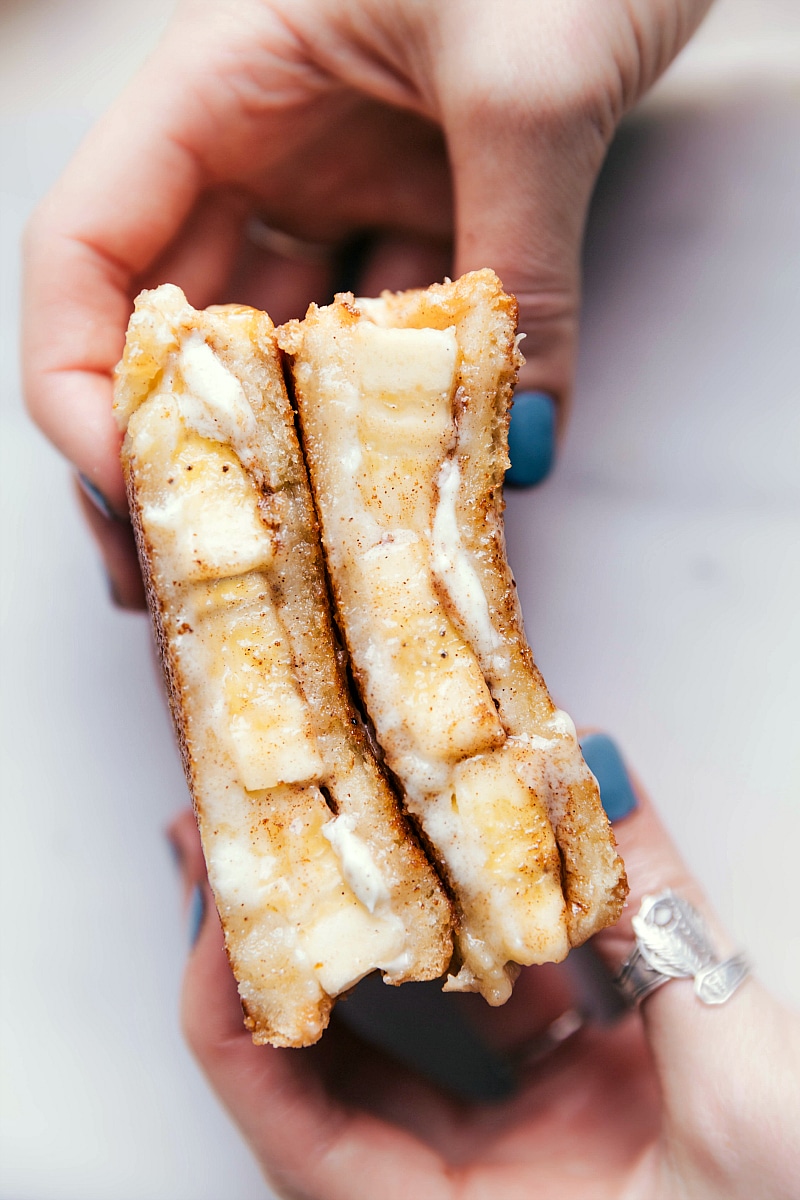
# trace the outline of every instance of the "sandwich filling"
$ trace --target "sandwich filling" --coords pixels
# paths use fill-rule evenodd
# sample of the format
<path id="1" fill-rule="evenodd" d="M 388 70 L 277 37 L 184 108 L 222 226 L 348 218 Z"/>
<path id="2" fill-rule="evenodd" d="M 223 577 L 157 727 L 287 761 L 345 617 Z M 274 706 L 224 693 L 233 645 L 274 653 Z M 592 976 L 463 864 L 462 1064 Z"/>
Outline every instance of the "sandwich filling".
<path id="1" fill-rule="evenodd" d="M 455 894 L 459 910 L 458 969 L 448 980 L 450 989 L 478 989 L 495 1005 L 508 999 L 517 965 L 561 960 L 580 935 L 571 908 L 568 860 L 576 838 L 558 836 L 567 809 L 575 817 L 574 792 L 592 793 L 583 808 L 583 834 L 594 834 L 607 870 L 596 886 L 625 888 L 621 865 L 569 717 L 555 709 L 530 659 L 503 550 L 498 497 L 506 455 L 507 406 L 516 366 L 514 323 L 491 271 L 440 288 L 367 301 L 344 297 L 279 331 L 280 344 L 294 357 L 294 380 L 305 446 L 336 602 L 364 703 L 389 766 L 402 783 L 406 799 Z"/>
<path id="2" fill-rule="evenodd" d="M 209 870 L 242 998 L 269 1040 L 291 1045 L 316 1040 L 333 998 L 376 967 L 392 982 L 440 974 L 448 959 L 448 908 L 425 858 L 403 829 L 389 788 L 375 764 L 341 685 L 324 597 L 313 519 L 285 392 L 283 413 L 266 412 L 248 384 L 248 372 L 233 370 L 232 346 L 256 361 L 272 328 L 248 309 L 196 315 L 177 289 L 166 286 L 144 297 L 133 320 L 117 390 L 117 412 L 127 430 L 124 454 L 150 581 L 157 600 L 166 661 Z M 272 388 L 283 387 L 278 367 Z M 265 435 L 274 445 L 265 455 Z"/>

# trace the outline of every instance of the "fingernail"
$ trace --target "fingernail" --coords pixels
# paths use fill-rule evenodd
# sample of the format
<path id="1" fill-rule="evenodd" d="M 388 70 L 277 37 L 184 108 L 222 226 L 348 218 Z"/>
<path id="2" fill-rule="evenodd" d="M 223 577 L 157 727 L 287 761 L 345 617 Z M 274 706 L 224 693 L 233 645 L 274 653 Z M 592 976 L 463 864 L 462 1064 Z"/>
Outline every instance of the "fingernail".
<path id="1" fill-rule="evenodd" d="M 534 391 L 522 391 L 515 395 L 511 416 L 509 432 L 509 451 L 511 466 L 505 477 L 506 483 L 514 487 L 532 487 L 542 482 L 551 471 L 555 458 L 556 409 L 553 398 L 544 392 Z"/>
<path id="2" fill-rule="evenodd" d="M 117 586 L 115 581 L 108 571 L 104 568 L 104 574 L 108 596 L 114 606 L 118 608 L 125 608 Z"/>
<path id="3" fill-rule="evenodd" d="M 119 520 L 119 518 L 101 491 L 82 473 L 78 473 L 78 482 L 83 492 L 101 514 L 105 517 L 112 520 Z"/>
<path id="4" fill-rule="evenodd" d="M 636 809 L 637 801 L 632 784 L 619 749 L 610 737 L 601 733 L 587 735 L 579 741 L 585 761 L 595 776 L 599 786 L 601 802 L 611 823 L 621 820 Z"/>
<path id="5" fill-rule="evenodd" d="M 172 837 L 170 833 L 165 833 L 166 840 L 172 860 L 179 873 L 182 873 L 183 867 L 184 855 L 181 847 L 177 840 Z"/>
<path id="6" fill-rule="evenodd" d="M 198 939 L 202 926 L 205 914 L 205 898 L 203 890 L 199 884 L 195 884 L 192 890 L 188 909 L 187 924 L 187 930 L 190 949 L 194 947 Z"/>

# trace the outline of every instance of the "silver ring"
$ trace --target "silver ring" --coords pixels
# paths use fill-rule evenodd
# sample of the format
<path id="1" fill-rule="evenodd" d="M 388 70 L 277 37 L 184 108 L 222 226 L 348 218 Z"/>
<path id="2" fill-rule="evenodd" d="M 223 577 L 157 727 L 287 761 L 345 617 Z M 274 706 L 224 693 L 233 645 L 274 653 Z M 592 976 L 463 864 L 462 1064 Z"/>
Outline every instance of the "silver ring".
<path id="1" fill-rule="evenodd" d="M 277 256 L 291 261 L 318 264 L 326 264 L 330 262 L 335 252 L 335 247 L 329 244 L 302 240 L 281 230 L 269 226 L 261 217 L 254 216 L 247 222 L 246 233 L 248 240 L 256 246 Z"/>
<path id="2" fill-rule="evenodd" d="M 696 997 L 706 1005 L 722 1004 L 728 1001 L 751 971 L 747 961 L 741 953 L 722 960 L 717 956 L 703 918 L 691 904 L 668 888 L 655 896 L 644 896 L 639 912 L 632 921 L 636 939 L 635 946 L 615 977 L 615 983 L 630 1005 L 638 1005 L 649 995 L 672 979 L 693 978 Z"/>

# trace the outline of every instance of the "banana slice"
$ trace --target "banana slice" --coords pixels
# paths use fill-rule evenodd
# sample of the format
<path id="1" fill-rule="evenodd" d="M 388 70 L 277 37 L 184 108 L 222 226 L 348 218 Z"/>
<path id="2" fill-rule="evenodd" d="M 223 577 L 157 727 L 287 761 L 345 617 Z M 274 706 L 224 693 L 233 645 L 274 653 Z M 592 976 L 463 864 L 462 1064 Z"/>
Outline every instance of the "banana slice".
<path id="1" fill-rule="evenodd" d="M 348 294 L 277 331 L 279 344 L 290 356 L 305 449 L 335 600 L 360 692 L 389 766 L 404 786 L 406 800 L 451 886 L 459 908 L 458 961 L 446 987 L 480 991 L 495 1005 L 508 998 L 518 965 L 561 960 L 569 948 L 618 918 L 628 887 L 592 773 L 585 767 L 570 718 L 556 710 L 531 657 L 505 552 L 501 514 L 510 402 L 520 356 L 515 341 L 516 305 L 489 270 L 440 286 L 363 301 Z"/>
<path id="2" fill-rule="evenodd" d="M 192 310 L 178 288 L 167 285 L 139 296 L 116 380 L 115 410 L 125 437 L 122 455 L 139 549 L 174 717 L 228 951 L 254 1041 L 297 1046 L 314 1042 L 326 1026 L 333 999 L 377 968 L 388 982 L 433 978 L 444 972 L 452 952 L 450 908 L 433 871 L 408 829 L 348 695 L 332 631 L 314 515 L 270 320 L 249 308 Z"/>

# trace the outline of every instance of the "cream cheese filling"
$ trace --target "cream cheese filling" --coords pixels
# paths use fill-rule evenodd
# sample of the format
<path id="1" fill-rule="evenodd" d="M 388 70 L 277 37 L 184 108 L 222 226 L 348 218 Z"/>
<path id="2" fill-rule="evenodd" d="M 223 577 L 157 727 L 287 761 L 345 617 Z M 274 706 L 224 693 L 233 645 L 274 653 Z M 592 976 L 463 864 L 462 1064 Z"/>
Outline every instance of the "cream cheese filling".
<path id="1" fill-rule="evenodd" d="M 457 460 L 450 457 L 443 462 L 437 477 L 439 499 L 436 507 L 431 537 L 432 549 L 431 558 L 433 574 L 441 583 L 466 630 L 469 641 L 480 657 L 499 669 L 503 665 L 504 656 L 498 654 L 502 647 L 502 641 L 492 622 L 489 606 L 478 575 L 463 545 L 459 531 L 456 507 L 460 482 L 460 473 Z"/>
<path id="2" fill-rule="evenodd" d="M 366 843 L 355 833 L 356 819 L 353 814 L 340 814 L 323 828 L 322 833 L 331 845 L 341 864 L 344 877 L 359 900 L 372 915 L 378 906 L 387 904 L 390 899 L 390 893 Z"/>
<path id="3" fill-rule="evenodd" d="M 147 462 L 150 471 L 159 471 L 163 479 L 154 497 L 145 503 L 144 519 L 147 528 L 169 554 L 177 576 L 188 582 L 227 578 L 269 566 L 274 556 L 274 536 L 259 516 L 257 493 L 237 457 L 228 447 L 201 437 L 186 426 L 176 397 L 159 392 L 131 418 L 130 426 L 140 457 Z"/>
<path id="4" fill-rule="evenodd" d="M 241 385 L 197 331 L 181 336 L 161 379 L 160 390 L 150 394 L 131 416 L 127 429 L 138 465 L 142 523 L 158 568 L 169 572 L 178 608 L 174 644 L 194 693 L 202 698 L 191 736 L 202 746 L 210 785 L 203 796 L 206 825 L 215 829 L 206 846 L 211 881 L 221 910 L 251 916 L 245 943 L 254 955 L 264 954 L 265 937 L 278 937 L 286 955 L 332 996 L 348 988 L 374 968 L 401 973 L 409 958 L 406 929 L 392 909 L 391 893 L 366 841 L 358 835 L 356 816 L 341 814 L 332 820 L 317 785 L 326 781 L 327 769 L 308 705 L 297 680 L 289 643 L 270 590 L 270 570 L 275 554 L 275 534 L 261 521 L 256 488 L 244 466 L 257 423 Z M 265 829 L 249 815 L 274 802 L 277 806 Z M 280 817 L 281 795 L 296 814 L 285 829 Z M 195 638 L 191 654 L 181 648 Z"/>
<path id="5" fill-rule="evenodd" d="M 479 663 L 494 671 L 506 665 L 507 653 L 493 621 L 483 586 L 459 531 L 458 504 L 461 483 L 453 405 L 458 359 L 454 330 L 394 329 L 381 324 L 380 302 L 371 302 L 359 323 L 336 330 L 337 355 L 327 358 L 316 382 L 300 375 L 320 397 L 314 423 L 328 463 L 348 463 L 349 473 L 328 467 L 318 484 L 330 559 L 350 645 L 360 676 L 366 703 L 389 764 L 404 784 L 408 805 L 440 853 L 457 888 L 465 919 L 459 943 L 466 970 L 450 986 L 462 987 L 477 979 L 487 998 L 496 1003 L 506 999 L 512 986 L 505 965 L 563 959 L 569 948 L 558 848 L 543 800 L 571 734 L 559 719 L 553 725 L 553 739 L 506 738 Z M 457 631 L 441 600 L 443 593 L 458 623 Z"/>
<path id="6" fill-rule="evenodd" d="M 208 866 L 216 893 L 231 907 L 248 912 L 256 924 L 260 914 L 292 915 L 285 925 L 282 940 L 295 961 L 314 977 L 330 996 L 352 987 L 363 975 L 377 968 L 391 971 L 405 948 L 406 938 L 402 922 L 391 913 L 388 890 L 380 900 L 381 912 L 372 912 L 347 878 L 348 872 L 326 834 L 327 807 L 316 787 L 300 798 L 303 810 L 289 835 L 276 826 L 273 852 L 262 847 L 256 856 L 247 835 L 229 828 L 216 838 Z M 352 846 L 347 847 L 349 873 L 357 884 L 380 873 L 365 861 L 370 855 L 364 843 L 357 870 L 353 871 Z"/>
<path id="7" fill-rule="evenodd" d="M 183 337 L 174 362 L 185 382 L 185 391 L 178 396 L 181 414 L 187 426 L 205 438 L 229 444 L 245 466 L 251 459 L 247 444 L 256 431 L 256 420 L 241 383 L 225 366 L 198 330 Z"/>

